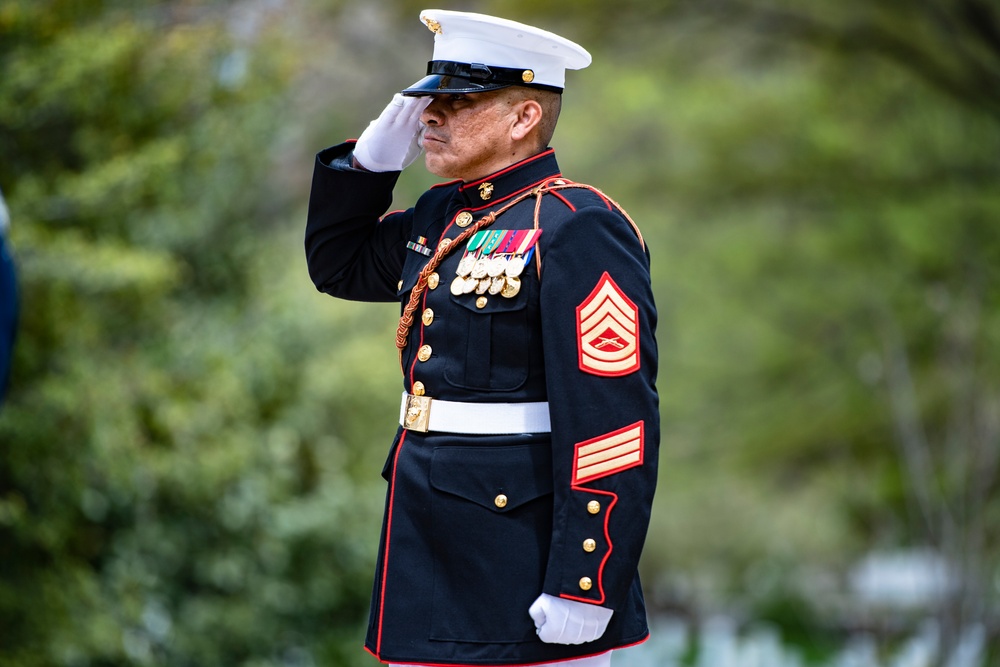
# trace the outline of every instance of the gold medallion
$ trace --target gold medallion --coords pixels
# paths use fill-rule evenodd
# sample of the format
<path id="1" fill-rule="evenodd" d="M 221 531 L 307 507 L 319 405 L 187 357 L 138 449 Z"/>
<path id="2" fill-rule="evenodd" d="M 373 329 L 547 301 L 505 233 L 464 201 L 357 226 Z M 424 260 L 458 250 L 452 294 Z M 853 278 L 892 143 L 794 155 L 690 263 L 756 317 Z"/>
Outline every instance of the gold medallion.
<path id="1" fill-rule="evenodd" d="M 436 34 L 442 34 L 442 30 L 439 22 L 435 21 L 428 17 L 422 17 L 424 22 L 427 26 L 429 30 Z"/>
<path id="2" fill-rule="evenodd" d="M 458 276 L 452 281 L 451 285 L 450 290 L 453 295 L 458 296 L 464 293 L 465 277 Z"/>
<path id="3" fill-rule="evenodd" d="M 459 213 L 455 220 L 456 225 L 462 228 L 464 228 L 471 224 L 473 220 L 473 216 L 469 211 L 464 211 Z"/>
<path id="4" fill-rule="evenodd" d="M 503 276 L 499 276 L 492 279 L 488 292 L 492 295 L 496 295 L 501 293 L 505 284 L 505 279 Z"/>
<path id="5" fill-rule="evenodd" d="M 530 83 L 535 79 L 534 72 L 529 69 L 523 71 L 522 75 L 522 79 L 524 83 Z"/>
<path id="6" fill-rule="evenodd" d="M 479 187 L 480 196 L 484 201 L 489 200 L 492 196 L 494 187 L 492 183 L 488 182 L 483 182 Z"/>
<path id="7" fill-rule="evenodd" d="M 507 277 L 505 280 L 505 284 L 501 292 L 501 296 L 508 298 L 512 298 L 518 294 L 521 286 L 521 281 L 515 277 Z"/>

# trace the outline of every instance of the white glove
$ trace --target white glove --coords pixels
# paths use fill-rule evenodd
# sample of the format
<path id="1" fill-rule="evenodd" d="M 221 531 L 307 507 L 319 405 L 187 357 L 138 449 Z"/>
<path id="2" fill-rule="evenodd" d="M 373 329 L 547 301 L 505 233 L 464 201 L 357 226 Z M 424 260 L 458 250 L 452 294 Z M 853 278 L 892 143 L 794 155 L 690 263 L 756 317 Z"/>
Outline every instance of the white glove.
<path id="1" fill-rule="evenodd" d="M 410 165 L 421 152 L 421 139 L 423 131 L 419 118 L 423 111 L 431 103 L 432 97 L 406 97 L 397 93 L 378 118 L 372 121 L 358 140 L 354 149 L 354 158 L 367 170 L 376 172 L 399 171 Z"/>
<path id="2" fill-rule="evenodd" d="M 538 636 L 542 642 L 560 644 L 579 644 L 596 640 L 602 636 L 614 612 L 610 609 L 599 606 L 556 597 L 542 593 L 529 608 L 529 614 L 534 622 Z"/>

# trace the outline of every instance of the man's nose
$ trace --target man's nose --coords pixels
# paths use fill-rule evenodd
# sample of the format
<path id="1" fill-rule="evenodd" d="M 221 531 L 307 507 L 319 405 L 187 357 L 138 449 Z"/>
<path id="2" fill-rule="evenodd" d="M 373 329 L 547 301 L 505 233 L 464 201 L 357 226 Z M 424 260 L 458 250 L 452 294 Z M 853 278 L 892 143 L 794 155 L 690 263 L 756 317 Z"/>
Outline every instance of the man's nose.
<path id="1" fill-rule="evenodd" d="M 442 124 L 444 117 L 439 108 L 439 102 L 436 98 L 422 111 L 420 118 L 420 122 L 426 125 L 431 125 L 438 126 Z"/>

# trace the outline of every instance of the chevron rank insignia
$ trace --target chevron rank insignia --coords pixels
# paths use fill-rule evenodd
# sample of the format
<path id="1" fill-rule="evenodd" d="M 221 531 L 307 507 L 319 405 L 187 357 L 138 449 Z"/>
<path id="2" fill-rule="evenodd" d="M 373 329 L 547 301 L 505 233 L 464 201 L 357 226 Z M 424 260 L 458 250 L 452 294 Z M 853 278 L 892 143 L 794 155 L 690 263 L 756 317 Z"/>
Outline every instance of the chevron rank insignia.
<path id="1" fill-rule="evenodd" d="M 633 467 L 641 466 L 643 462 L 644 421 L 640 421 L 616 431 L 576 444 L 572 484 L 576 485 L 612 475 Z"/>
<path id="2" fill-rule="evenodd" d="M 620 289 L 605 271 L 597 285 L 587 298 L 577 308 L 577 330 L 580 370 L 594 375 L 614 377 L 627 375 L 638 370 L 640 366 L 638 308 Z"/>

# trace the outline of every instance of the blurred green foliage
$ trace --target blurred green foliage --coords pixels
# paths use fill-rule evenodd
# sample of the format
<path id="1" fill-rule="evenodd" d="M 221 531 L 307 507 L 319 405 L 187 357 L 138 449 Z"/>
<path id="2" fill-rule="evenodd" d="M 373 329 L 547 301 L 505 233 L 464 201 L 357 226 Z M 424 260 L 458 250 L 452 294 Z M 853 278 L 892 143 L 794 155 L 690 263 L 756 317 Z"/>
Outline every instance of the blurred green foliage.
<path id="1" fill-rule="evenodd" d="M 0 415 L 0 666 L 123 664 L 361 665 L 371 662 L 360 651 L 384 489 L 378 476 L 394 427 L 397 391 L 394 307 L 336 302 L 316 294 L 305 273 L 300 241 L 313 152 L 359 133 L 393 92 L 418 77 L 431 44 L 413 2 L 14 0 L 0 6 L 0 183 L 9 202 L 23 294 L 22 325 L 9 398 Z M 996 12 L 972 0 L 933 3 L 847 2 L 575 3 L 482 0 L 449 5 L 540 24 L 582 41 L 596 56 L 591 69 L 569 73 L 564 112 L 554 141 L 565 174 L 603 189 L 633 213 L 650 245 L 659 307 L 663 430 L 661 483 L 643 567 L 651 604 L 699 613 L 714 608 L 839 626 L 847 567 L 867 551 L 929 545 L 953 562 L 964 585 L 935 611 L 944 619 L 997 621 L 1000 573 L 1000 189 L 1000 129 L 996 101 L 1000 51 L 990 47 Z M 406 206 L 435 179 L 416 166 L 401 177 L 395 207 Z"/>

